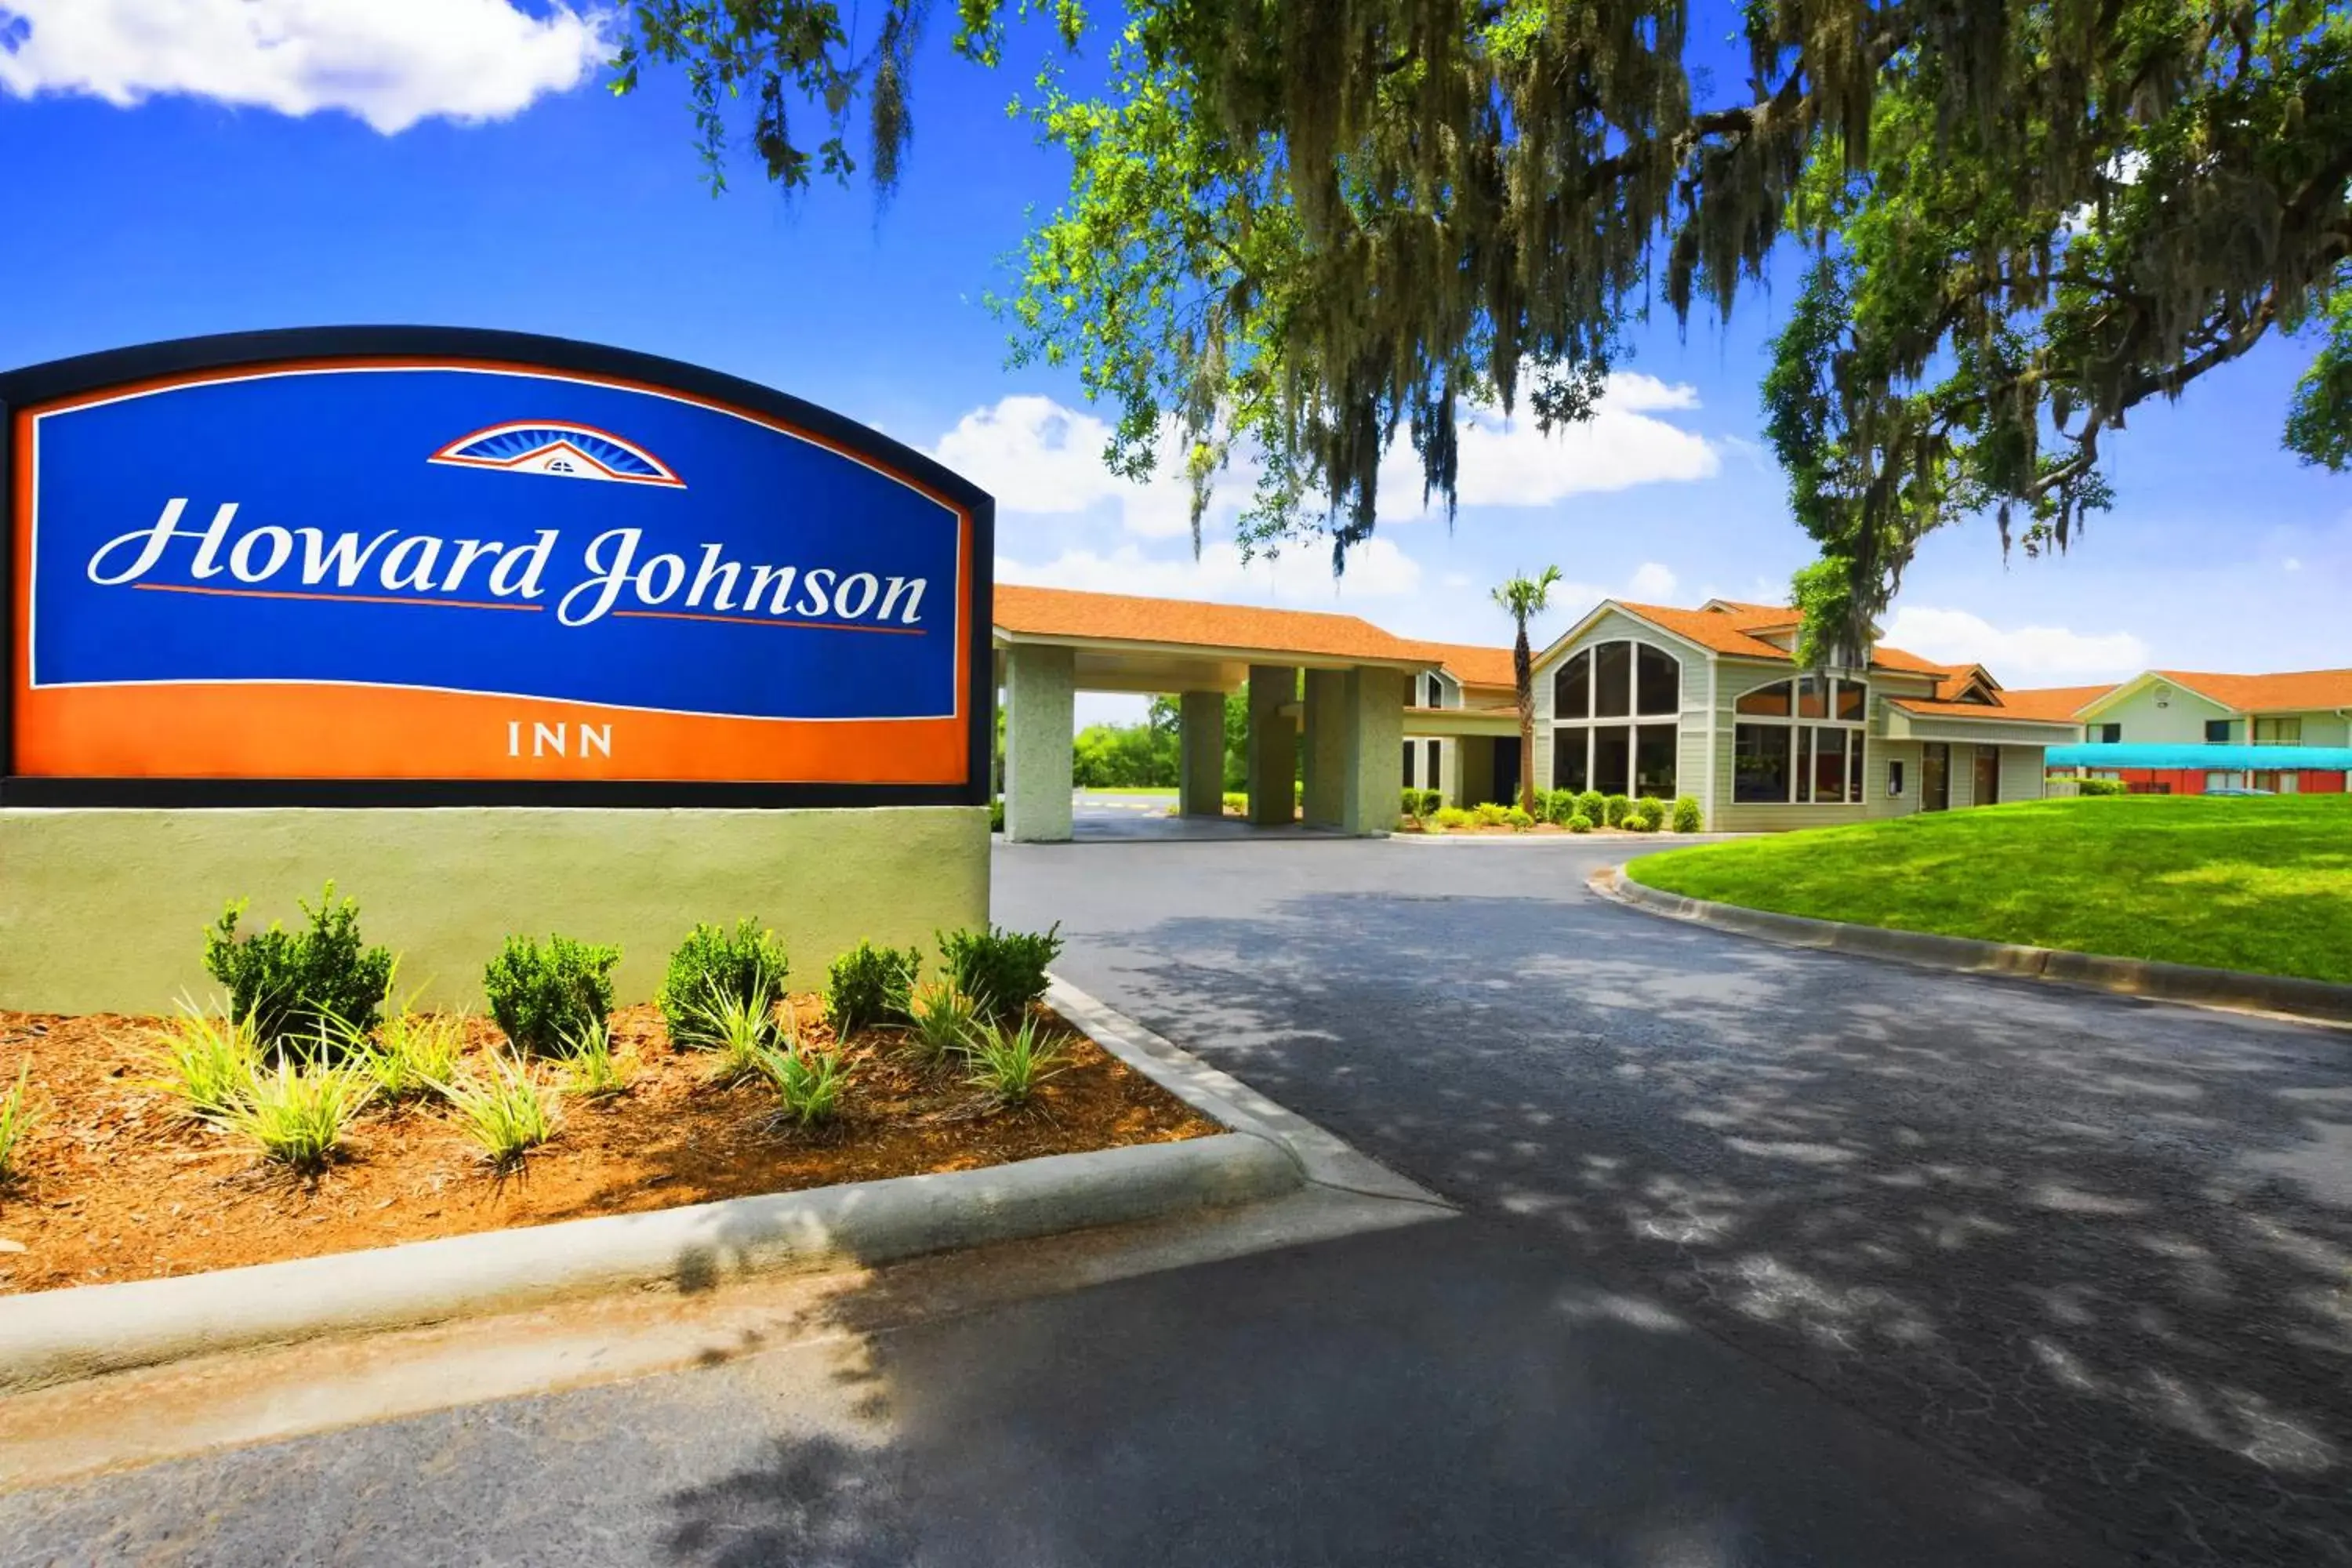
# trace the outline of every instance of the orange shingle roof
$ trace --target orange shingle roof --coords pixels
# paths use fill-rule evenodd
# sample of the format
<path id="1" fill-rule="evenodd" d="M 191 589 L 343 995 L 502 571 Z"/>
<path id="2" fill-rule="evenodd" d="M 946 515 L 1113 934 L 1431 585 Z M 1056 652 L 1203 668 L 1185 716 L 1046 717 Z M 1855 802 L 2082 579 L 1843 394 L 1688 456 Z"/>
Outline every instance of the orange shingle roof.
<path id="1" fill-rule="evenodd" d="M 1413 645 L 1417 652 L 1435 662 L 1465 685 L 1508 688 L 1517 690 L 1512 648 L 1469 645 L 1422 642 Z"/>
<path id="2" fill-rule="evenodd" d="M 1072 637 L 1404 663 L 1428 662 L 1417 644 L 1406 642 L 1356 616 L 1330 613 L 1276 609 L 998 584 L 994 588 L 992 624 L 998 630 L 1015 635 Z"/>
<path id="3" fill-rule="evenodd" d="M 1798 624 L 1798 613 L 1787 607 L 1741 605 L 1730 610 L 1692 610 L 1612 601 L 1621 609 L 1717 652 L 1744 658 L 1790 662 L 1790 650 L 1749 634 Z M 1946 667 L 1883 644 L 1873 648 L 1873 668 L 1941 677 L 1948 672 Z"/>
<path id="4" fill-rule="evenodd" d="M 2252 675 L 2187 671 L 2156 670 L 2156 675 L 2241 712 L 2273 712 L 2352 708 L 2352 668 Z"/>
<path id="5" fill-rule="evenodd" d="M 2072 719 L 2015 709 L 2007 703 L 1990 704 L 1894 696 L 1888 700 L 1890 705 L 1914 714 L 1973 719 L 1989 721 L 2021 722 L 2072 727 Z"/>
<path id="6" fill-rule="evenodd" d="M 2115 689 L 2113 683 L 2100 685 L 2004 690 L 2001 694 L 2003 708 L 2039 718 L 2071 720 L 2084 706 Z"/>

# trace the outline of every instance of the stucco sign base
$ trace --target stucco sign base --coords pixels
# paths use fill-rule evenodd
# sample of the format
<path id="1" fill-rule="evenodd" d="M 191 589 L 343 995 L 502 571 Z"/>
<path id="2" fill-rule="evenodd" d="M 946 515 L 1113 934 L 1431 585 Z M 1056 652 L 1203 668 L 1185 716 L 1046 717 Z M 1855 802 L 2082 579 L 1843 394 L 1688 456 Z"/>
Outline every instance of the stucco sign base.
<path id="1" fill-rule="evenodd" d="M 984 924 L 989 911 L 987 810 L 969 805 L 812 809 L 507 807 L 170 809 L 0 809 L 0 1007 L 45 1013 L 158 1013 L 215 989 L 201 963 L 201 934 L 231 899 L 251 897 L 248 928 L 300 920 L 298 899 L 316 900 L 325 880 L 358 900 L 364 937 L 401 954 L 400 984 L 436 1008 L 479 1007 L 482 969 L 509 934 L 560 933 L 622 947 L 615 987 L 622 1001 L 646 1000 L 658 985 L 669 953 L 695 923 L 754 916 L 782 937 L 795 974 L 806 979 L 860 940 L 929 948 L 935 932 Z"/>

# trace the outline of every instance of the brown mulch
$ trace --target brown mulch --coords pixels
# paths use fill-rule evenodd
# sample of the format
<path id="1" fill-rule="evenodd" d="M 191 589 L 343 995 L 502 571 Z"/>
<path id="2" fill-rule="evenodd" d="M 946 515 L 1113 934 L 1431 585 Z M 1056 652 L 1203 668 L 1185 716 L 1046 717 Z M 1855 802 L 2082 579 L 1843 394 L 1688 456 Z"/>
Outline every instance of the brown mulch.
<path id="1" fill-rule="evenodd" d="M 310 1179 L 264 1163 L 237 1138 L 181 1119 L 146 1058 L 156 1019 L 112 1016 L 61 1016 L 0 1012 L 0 1091 L 12 1084 L 27 1056 L 37 1121 L 0 1194 L 0 1294 L 177 1275 L 467 1233 L 912 1173 L 963 1170 L 1052 1154 L 1211 1135 L 1221 1129 L 1056 1019 L 1057 1031 L 1076 1037 L 1068 1068 L 1045 1084 L 1031 1108 L 990 1110 L 954 1070 L 919 1068 L 902 1059 L 895 1033 L 875 1030 L 846 1047 L 855 1075 L 835 1125 L 813 1134 L 774 1125 L 772 1093 L 758 1082 L 721 1089 L 709 1082 L 709 1053 L 671 1047 L 656 1008 L 642 1005 L 614 1013 L 614 1048 L 637 1058 L 637 1075 L 625 1093 L 603 1100 L 564 1095 L 560 1131 L 512 1173 L 496 1173 L 438 1100 L 369 1108 L 355 1126 L 345 1157 Z M 814 996 L 794 999 L 804 1041 L 831 1043 Z M 473 1046 L 485 1050 L 499 1037 L 491 1024 L 474 1022 Z"/>

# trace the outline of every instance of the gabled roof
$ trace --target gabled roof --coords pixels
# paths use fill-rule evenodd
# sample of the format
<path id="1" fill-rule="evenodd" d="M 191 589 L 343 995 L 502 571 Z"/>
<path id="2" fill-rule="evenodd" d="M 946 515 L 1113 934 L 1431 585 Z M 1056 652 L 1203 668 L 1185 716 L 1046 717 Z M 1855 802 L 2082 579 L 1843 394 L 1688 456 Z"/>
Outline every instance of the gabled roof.
<path id="1" fill-rule="evenodd" d="M 1466 686 L 1505 687 L 1516 691 L 1517 679 L 1513 663 L 1513 648 L 1425 642 L 1412 644 L 1417 651 Z"/>
<path id="2" fill-rule="evenodd" d="M 2041 718 L 2073 720 L 2084 707 L 2116 689 L 2113 682 L 2100 685 L 2003 690 L 2001 694 L 2003 707 Z"/>
<path id="3" fill-rule="evenodd" d="M 2251 675 L 2155 669 L 2149 673 L 2239 712 L 2292 712 L 2352 708 L 2352 668 Z"/>
<path id="4" fill-rule="evenodd" d="M 1794 662 L 1790 649 L 1752 634 L 1798 626 L 1801 616 L 1792 608 L 1739 605 L 1717 599 L 1709 605 L 1731 606 L 1694 610 L 1605 600 L 1601 608 L 1613 607 L 1717 653 L 1753 659 Z M 1950 672 L 1948 668 L 1881 643 L 1873 648 L 1872 668 L 1941 678 Z"/>
<path id="5" fill-rule="evenodd" d="M 1436 662 L 1422 654 L 1422 645 L 1407 642 L 1358 617 L 1332 613 L 1276 609 L 998 584 L 993 587 L 992 627 L 1007 637 L 1134 643 L 1420 665 Z"/>
<path id="6" fill-rule="evenodd" d="M 1959 718 L 1991 722 L 2035 724 L 2073 731 L 2076 727 L 2071 718 L 2051 717 L 2011 708 L 2005 700 L 1994 703 L 1941 700 L 1923 698 L 1892 697 L 1886 699 L 1890 706 L 1918 716 Z"/>

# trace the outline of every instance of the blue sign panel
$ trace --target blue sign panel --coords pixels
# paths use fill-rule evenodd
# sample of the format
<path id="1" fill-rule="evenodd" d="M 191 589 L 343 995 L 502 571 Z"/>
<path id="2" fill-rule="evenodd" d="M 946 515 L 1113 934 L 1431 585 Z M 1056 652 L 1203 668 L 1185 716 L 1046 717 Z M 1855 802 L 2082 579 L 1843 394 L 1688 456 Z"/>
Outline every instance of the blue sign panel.
<path id="1" fill-rule="evenodd" d="M 20 388 L 41 373 L 0 379 L 12 397 L 15 774 L 58 776 L 575 778 L 971 784 L 975 719 L 986 497 L 880 437 L 754 387 L 731 399 L 668 379 L 491 357 L 320 353 L 119 382 L 27 403 Z"/>

